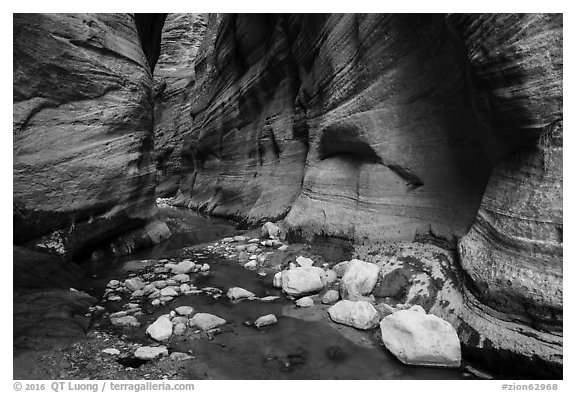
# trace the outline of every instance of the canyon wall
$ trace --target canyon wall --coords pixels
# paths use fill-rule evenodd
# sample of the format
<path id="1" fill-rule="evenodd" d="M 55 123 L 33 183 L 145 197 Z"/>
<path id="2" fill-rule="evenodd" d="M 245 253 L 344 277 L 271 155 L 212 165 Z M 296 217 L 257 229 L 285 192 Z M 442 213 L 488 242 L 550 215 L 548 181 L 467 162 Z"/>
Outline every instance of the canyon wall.
<path id="1" fill-rule="evenodd" d="M 196 62 L 196 77 L 192 102 L 193 127 L 186 139 L 182 159 L 181 201 L 189 206 L 252 222 L 284 218 L 287 225 L 307 238 L 320 234 L 364 242 L 408 240 L 431 233 L 451 240 L 454 235 L 463 235 L 473 222 L 491 167 L 481 127 L 474 119 L 466 71 L 466 57 L 442 15 L 347 15 L 235 15 L 213 16 Z"/>
<path id="2" fill-rule="evenodd" d="M 159 182 L 156 191 L 159 196 L 169 195 L 174 193 L 178 188 L 182 154 L 183 138 L 192 127 L 192 118 L 190 114 L 191 104 L 191 96 L 195 75 L 194 61 L 206 27 L 206 14 L 169 14 L 166 19 L 162 33 L 159 57 L 154 72 L 154 122 L 155 144 L 154 155 Z"/>
<path id="3" fill-rule="evenodd" d="M 496 350 L 501 358 L 494 364 L 535 364 L 551 376 L 562 367 L 562 15 L 375 15 L 258 15 L 210 15 L 195 63 L 195 78 L 190 95 L 192 127 L 186 132 L 181 152 L 181 177 L 177 200 L 178 204 L 251 223 L 280 219 L 291 234 L 313 241 L 317 236 L 331 236 L 352 242 L 361 256 L 364 245 L 386 260 L 392 254 L 378 253 L 392 242 L 430 241 L 458 250 L 444 276 L 450 283 L 425 307 L 456 324 L 463 344 L 470 350 Z M 418 274 L 406 273 L 405 294 L 418 287 Z M 412 251 L 406 260 L 428 258 Z M 428 265 L 441 266 L 437 259 Z"/>
<path id="4" fill-rule="evenodd" d="M 154 33 L 159 36 L 162 20 L 154 22 L 156 18 L 139 17 L 150 26 L 140 40 L 133 14 L 14 14 L 13 127 L 13 195 L 14 243 L 54 253 L 66 259 L 78 256 L 90 249 L 129 230 L 146 226 L 147 230 L 135 236 L 141 244 L 149 244 L 165 238 L 170 232 L 164 224 L 155 220 L 156 209 L 154 193 L 155 175 L 152 154 L 153 149 L 152 74 L 146 55 L 153 57 Z"/>

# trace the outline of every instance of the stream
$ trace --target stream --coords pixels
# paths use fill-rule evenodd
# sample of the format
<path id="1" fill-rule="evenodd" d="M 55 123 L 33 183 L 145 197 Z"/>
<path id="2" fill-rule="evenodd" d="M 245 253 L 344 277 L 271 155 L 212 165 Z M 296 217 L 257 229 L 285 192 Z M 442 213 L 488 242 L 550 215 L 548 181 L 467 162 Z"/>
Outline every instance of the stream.
<path id="1" fill-rule="evenodd" d="M 380 344 L 377 329 L 366 332 L 332 322 L 325 311 L 329 306 L 318 304 L 309 308 L 299 308 L 278 289 L 272 286 L 272 274 L 244 268 L 238 261 L 214 252 L 215 243 L 225 237 L 243 234 L 257 236 L 258 232 L 239 231 L 227 220 L 204 216 L 188 210 L 170 207 L 160 207 L 160 213 L 174 234 L 168 241 L 130 256 L 91 263 L 87 266 L 92 278 L 88 284 L 88 292 L 100 300 L 107 284 L 112 279 L 122 281 L 129 277 L 150 273 L 160 260 L 176 263 L 185 258 L 211 265 L 209 272 L 191 275 L 190 285 L 199 288 L 213 287 L 222 290 L 222 296 L 206 293 L 181 295 L 163 305 L 153 307 L 147 299 L 139 303 L 143 314 L 138 318 L 141 324 L 138 328 L 114 327 L 105 315 L 97 320 L 94 327 L 120 337 L 131 344 L 156 345 L 155 341 L 146 335 L 146 328 L 160 316 L 182 305 L 193 306 L 196 312 L 205 312 L 219 316 L 227 321 L 214 336 L 189 328 L 186 334 L 172 337 L 164 343 L 170 352 L 193 353 L 193 358 L 187 361 L 195 372 L 187 375 L 185 367 L 182 378 L 198 378 L 198 363 L 208 370 L 203 377 L 218 379 L 464 379 L 473 377 L 462 370 L 407 366 L 401 363 Z M 230 287 L 239 287 L 249 290 L 259 297 L 280 296 L 277 300 L 267 302 L 247 299 L 232 301 L 225 296 Z M 269 313 L 277 315 L 278 323 L 258 330 L 248 322 Z M 124 310 L 128 299 L 101 302 L 108 313 Z M 139 367 L 138 362 L 131 362 L 130 367 Z"/>

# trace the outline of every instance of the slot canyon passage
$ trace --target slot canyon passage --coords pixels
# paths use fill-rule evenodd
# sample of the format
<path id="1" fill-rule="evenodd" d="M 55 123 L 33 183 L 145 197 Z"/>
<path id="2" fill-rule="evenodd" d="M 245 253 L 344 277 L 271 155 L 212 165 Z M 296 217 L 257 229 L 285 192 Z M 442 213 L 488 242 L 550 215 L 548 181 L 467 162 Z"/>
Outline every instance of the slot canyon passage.
<path id="1" fill-rule="evenodd" d="M 13 275 L 14 379 L 382 379 L 563 378 L 563 174 L 563 17 L 555 14 L 13 14 Z"/>

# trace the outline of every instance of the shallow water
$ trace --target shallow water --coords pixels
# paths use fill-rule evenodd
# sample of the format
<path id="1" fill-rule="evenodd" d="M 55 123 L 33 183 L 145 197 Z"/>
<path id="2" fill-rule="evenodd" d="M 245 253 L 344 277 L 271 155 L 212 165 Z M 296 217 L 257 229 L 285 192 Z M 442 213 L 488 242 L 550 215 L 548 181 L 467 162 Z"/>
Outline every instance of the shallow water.
<path id="1" fill-rule="evenodd" d="M 466 379 L 461 370 L 453 370 L 407 366 L 400 363 L 380 345 L 376 332 L 362 332 L 352 328 L 335 324 L 328 319 L 325 305 L 307 309 L 299 309 L 278 290 L 271 285 L 271 277 L 260 277 L 256 272 L 244 269 L 239 263 L 206 253 L 203 260 L 199 250 L 188 251 L 182 248 L 217 240 L 238 233 L 232 224 L 224 220 L 204 217 L 184 210 L 170 208 L 162 210 L 162 214 L 168 217 L 169 226 L 183 231 L 175 234 L 170 241 L 127 258 L 117 259 L 105 265 L 92 266 L 92 273 L 96 276 L 92 282 L 92 290 L 99 292 L 110 278 L 123 279 L 132 271 L 138 271 L 157 262 L 144 263 L 140 260 L 192 256 L 211 265 L 211 272 L 193 274 L 190 284 L 199 288 L 216 287 L 224 292 L 218 300 L 207 294 L 180 296 L 162 307 L 153 307 L 147 301 L 143 305 L 144 316 L 140 317 L 141 327 L 136 329 L 121 329 L 108 326 L 104 320 L 102 327 L 126 335 L 126 340 L 149 344 L 155 343 L 145 333 L 146 327 L 158 317 L 182 305 L 191 305 L 199 312 L 207 312 L 226 319 L 228 323 L 221 327 L 221 333 L 207 339 L 206 332 L 171 338 L 168 347 L 170 351 L 186 352 L 191 349 L 195 357 L 222 378 L 237 379 Z M 230 301 L 225 295 L 228 289 L 234 286 L 245 288 L 260 297 L 272 295 L 281 296 L 278 300 L 267 302 L 256 300 Z M 244 323 L 270 313 L 277 315 L 278 323 L 258 330 Z M 124 302 L 107 304 L 110 311 L 119 310 Z"/>

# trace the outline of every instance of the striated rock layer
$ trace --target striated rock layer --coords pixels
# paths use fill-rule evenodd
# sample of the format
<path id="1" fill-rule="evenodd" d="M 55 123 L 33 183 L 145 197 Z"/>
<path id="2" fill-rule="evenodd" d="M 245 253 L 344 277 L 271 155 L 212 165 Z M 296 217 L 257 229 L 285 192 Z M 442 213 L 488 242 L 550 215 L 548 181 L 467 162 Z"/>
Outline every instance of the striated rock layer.
<path id="1" fill-rule="evenodd" d="M 157 194 L 161 196 L 173 193 L 177 190 L 180 170 L 181 152 L 184 136 L 192 127 L 192 119 L 190 115 L 192 86 L 194 82 L 195 73 L 194 62 L 206 25 L 204 14 L 169 14 L 166 19 L 162 33 L 162 38 L 158 61 L 154 73 L 154 122 L 155 144 L 154 154 L 158 178 Z"/>
<path id="2" fill-rule="evenodd" d="M 500 349 L 500 363 L 527 359 L 553 375 L 562 367 L 562 15 L 499 14 L 495 15 L 259 15 L 211 15 L 195 61 L 195 78 L 191 96 L 191 127 L 182 140 L 179 204 L 252 223 L 284 218 L 284 225 L 293 233 L 309 240 L 327 236 L 351 241 L 360 254 L 363 245 L 372 246 L 392 241 L 433 240 L 454 246 L 457 238 L 459 257 L 450 267 L 458 296 L 449 318 L 456 327 L 466 349 Z M 404 281 L 404 292 L 410 292 L 412 275 L 403 272 Z M 431 311 L 445 316 L 441 303 Z"/>
<path id="3" fill-rule="evenodd" d="M 234 15 L 212 16 L 195 65 L 196 75 L 192 105 L 193 128 L 183 149 L 182 167 L 186 175 L 181 184 L 182 203 L 221 215 L 236 216 L 252 222 L 287 216 L 285 222 L 308 238 L 320 233 L 360 241 L 406 240 L 431 232 L 448 238 L 464 234 L 473 221 L 490 169 L 490 161 L 485 153 L 480 126 L 474 121 L 466 75 L 466 58 L 443 16 L 349 15 Z"/>
<path id="4" fill-rule="evenodd" d="M 151 38 L 139 37 L 133 15 L 127 14 L 16 14 L 14 18 L 13 152 L 14 242 L 46 250 L 67 258 L 78 256 L 91 247 L 126 231 L 147 224 L 168 236 L 166 225 L 155 221 L 153 147 L 152 79 L 150 67 L 142 48 L 149 52 L 154 34 L 153 27 L 149 31 Z M 156 17 L 139 18 L 150 23 Z"/>

